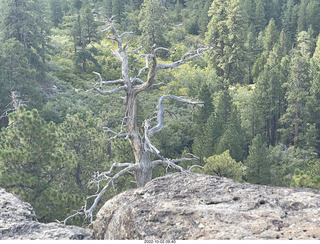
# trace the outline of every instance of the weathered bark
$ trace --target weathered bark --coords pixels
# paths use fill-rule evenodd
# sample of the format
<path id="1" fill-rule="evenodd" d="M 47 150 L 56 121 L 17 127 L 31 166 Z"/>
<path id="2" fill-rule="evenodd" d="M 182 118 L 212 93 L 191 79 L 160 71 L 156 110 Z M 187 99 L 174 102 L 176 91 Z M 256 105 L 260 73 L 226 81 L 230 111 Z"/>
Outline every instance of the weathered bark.
<path id="1" fill-rule="evenodd" d="M 146 152 L 142 153 L 140 160 L 138 164 L 139 166 L 135 172 L 135 176 L 137 184 L 137 187 L 141 187 L 145 186 L 145 184 L 152 180 L 152 168 L 153 170 L 152 163 L 150 157 L 150 152 Z"/>

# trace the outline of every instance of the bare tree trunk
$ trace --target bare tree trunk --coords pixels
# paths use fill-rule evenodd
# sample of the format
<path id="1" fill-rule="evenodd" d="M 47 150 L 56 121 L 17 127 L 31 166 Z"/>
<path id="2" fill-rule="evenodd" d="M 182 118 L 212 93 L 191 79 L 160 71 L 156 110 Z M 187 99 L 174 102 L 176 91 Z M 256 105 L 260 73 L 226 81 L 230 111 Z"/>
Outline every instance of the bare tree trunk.
<path id="1" fill-rule="evenodd" d="M 152 164 L 150 157 L 150 152 L 144 152 L 141 156 L 139 163 L 138 162 L 139 166 L 135 173 L 136 183 L 137 181 L 137 187 L 141 187 L 145 186 L 145 184 L 152 180 L 152 173 L 153 169 Z"/>
<path id="2" fill-rule="evenodd" d="M 137 94 L 127 94 L 126 116 L 127 122 L 127 132 L 130 136 L 129 135 L 129 140 L 132 148 L 135 159 L 135 163 L 139 166 L 134 173 L 137 184 L 137 187 L 143 187 L 147 182 L 151 181 L 152 177 L 152 165 L 149 151 L 145 151 L 143 140 L 139 134 L 137 126 L 137 113 L 136 102 Z"/>

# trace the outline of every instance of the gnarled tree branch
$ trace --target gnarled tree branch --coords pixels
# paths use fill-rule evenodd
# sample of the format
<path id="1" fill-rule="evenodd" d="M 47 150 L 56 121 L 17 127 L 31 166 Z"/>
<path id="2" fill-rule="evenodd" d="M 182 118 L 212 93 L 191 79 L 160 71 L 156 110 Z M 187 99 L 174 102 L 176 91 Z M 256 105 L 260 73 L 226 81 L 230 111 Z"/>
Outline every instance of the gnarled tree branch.
<path id="1" fill-rule="evenodd" d="M 106 91 L 99 88 L 94 87 L 93 89 L 99 93 L 99 94 L 106 95 L 114 94 L 120 91 L 128 89 L 127 88 L 126 84 L 125 86 L 123 86 L 110 90 Z"/>
<path id="2" fill-rule="evenodd" d="M 203 106 L 204 104 L 203 102 L 195 101 L 172 95 L 163 95 L 159 100 L 158 105 L 157 120 L 158 124 L 154 127 L 148 130 L 148 137 L 150 137 L 154 135 L 156 133 L 160 131 L 163 127 L 163 112 L 164 110 L 163 105 L 163 101 L 167 99 L 170 99 L 198 106 Z"/>
<path id="3" fill-rule="evenodd" d="M 109 85 L 122 84 L 125 82 L 123 81 L 125 80 L 121 79 L 110 81 L 103 81 L 103 80 L 100 73 L 96 72 L 91 72 L 99 76 L 99 78 L 100 82 L 96 84 L 99 84 L 100 89 L 101 89 L 103 85 Z"/>
<path id="4" fill-rule="evenodd" d="M 134 171 L 137 170 L 138 166 L 137 164 L 127 163 L 114 163 L 108 172 L 104 172 L 96 174 L 93 179 L 89 182 L 90 185 L 95 184 L 99 186 L 101 181 L 108 181 L 107 184 L 103 187 L 99 193 L 88 197 L 87 198 L 85 205 L 78 211 L 74 214 L 68 217 L 64 220 L 64 224 L 67 224 L 66 223 L 69 219 L 79 215 L 83 215 L 87 218 L 91 218 L 94 211 L 101 199 L 105 193 L 113 184 L 113 183 L 116 179 L 130 171 Z M 93 203 L 89 209 L 87 209 L 88 201 L 88 200 L 92 198 L 95 198 Z M 124 168 L 117 173 L 113 176 L 108 176 L 117 168 Z"/>
<path id="5" fill-rule="evenodd" d="M 204 47 L 206 48 L 201 48 L 194 50 L 192 50 L 184 54 L 181 59 L 175 62 L 168 64 L 163 64 L 159 63 L 156 68 L 159 69 L 171 69 L 176 68 L 184 64 L 193 59 L 198 57 L 202 57 L 201 54 L 206 51 L 213 49 L 210 47 Z"/>

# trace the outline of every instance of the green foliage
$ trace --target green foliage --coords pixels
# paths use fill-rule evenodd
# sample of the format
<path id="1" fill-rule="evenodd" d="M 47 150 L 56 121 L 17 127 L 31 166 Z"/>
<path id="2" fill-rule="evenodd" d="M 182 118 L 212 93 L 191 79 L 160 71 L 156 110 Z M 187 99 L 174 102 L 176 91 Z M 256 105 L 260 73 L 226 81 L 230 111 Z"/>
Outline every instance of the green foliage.
<path id="1" fill-rule="evenodd" d="M 244 171 L 244 167 L 242 163 L 240 162 L 236 162 L 230 155 L 228 150 L 226 150 L 226 151 L 219 155 L 214 155 L 204 159 L 205 163 L 205 171 L 204 171 L 206 174 L 217 175 L 217 176 L 230 178 L 236 181 L 241 182 L 243 181 Z"/>
<path id="2" fill-rule="evenodd" d="M 214 112 L 213 103 L 212 104 L 213 101 L 211 97 L 211 93 L 207 84 L 203 84 L 201 87 L 198 95 L 198 99 L 204 103 L 204 106 L 199 108 L 195 113 L 194 116 L 194 121 L 197 125 L 200 129 L 201 128 L 204 126 L 208 119 L 210 115 Z"/>
<path id="3" fill-rule="evenodd" d="M 279 36 L 278 30 L 277 30 L 274 19 L 271 19 L 269 22 L 268 26 L 266 27 L 263 39 L 263 47 L 265 51 L 270 51 L 279 38 L 278 36 Z"/>
<path id="4" fill-rule="evenodd" d="M 19 93 L 20 99 L 25 102 L 27 101 L 29 106 L 35 108 L 41 108 L 42 104 L 41 103 L 43 94 L 39 91 L 37 82 L 36 81 L 36 70 L 32 68 L 32 66 L 28 59 L 28 51 L 24 49 L 23 44 L 15 39 L 10 39 L 2 44 L 2 48 L 0 50 L 2 58 L 2 62 L 0 63 L 2 76 L 1 77 L 3 83 L 2 92 L 4 93 L 5 101 L 7 101 L 10 96 L 11 91 L 15 91 Z M 9 102 L 2 105 L 7 106 Z"/>
<path id="5" fill-rule="evenodd" d="M 311 62 L 310 66 L 312 77 L 310 89 L 310 95 L 307 99 L 307 103 L 308 113 L 310 119 L 310 123 L 314 126 L 316 130 L 313 134 L 315 138 L 315 142 L 313 145 L 315 148 L 316 153 L 317 151 L 318 156 L 320 156 L 320 116 L 319 118 L 320 112 L 319 102 L 320 100 L 320 46 L 320 34 L 318 37 L 316 48 L 312 58 L 310 62 Z"/>
<path id="6" fill-rule="evenodd" d="M 214 0 L 209 10 L 209 16 L 211 19 L 208 25 L 208 29 L 205 40 L 207 44 L 213 47 L 214 51 L 208 57 L 213 68 L 217 70 L 217 74 L 230 81 L 231 84 L 242 82 L 242 76 L 244 73 L 244 64 L 246 53 L 243 40 L 246 39 L 247 34 L 246 30 L 247 28 L 247 17 L 240 4 L 240 1 L 230 1 Z"/>
<path id="7" fill-rule="evenodd" d="M 26 57 L 28 58 L 30 64 L 39 72 L 43 72 L 44 70 L 45 55 L 47 47 L 47 38 L 49 30 L 48 20 L 46 16 L 44 1 L 34 0 L 19 0 L 15 1 L 1 1 L 0 6 L 3 10 L 0 23 L 1 31 L 1 38 L 4 42 L 10 39 L 14 39 L 21 43 L 27 53 Z"/>
<path id="8" fill-rule="evenodd" d="M 310 171 L 304 172 L 297 168 L 294 172 L 294 173 L 290 186 L 295 187 L 300 187 L 309 188 L 320 189 L 320 175 L 316 176 L 313 176 Z"/>
<path id="9" fill-rule="evenodd" d="M 286 89 L 286 99 L 288 103 L 287 108 L 285 114 L 281 118 L 281 120 L 284 125 L 280 131 L 289 143 L 293 143 L 296 147 L 300 142 L 301 138 L 305 132 L 302 128 L 306 128 L 303 123 L 307 123 L 305 119 L 306 113 L 305 105 L 308 94 L 310 87 L 310 77 L 309 73 L 310 61 L 310 37 L 307 32 L 304 31 L 298 34 L 298 49 L 293 51 L 293 55 L 291 59 L 290 76 L 288 80 L 284 85 Z"/>
<path id="10" fill-rule="evenodd" d="M 87 5 L 83 12 L 79 15 L 77 17 L 73 25 L 72 34 L 74 45 L 75 53 L 73 58 L 76 66 L 78 68 L 80 63 L 83 72 L 87 72 L 88 61 L 91 61 L 100 72 L 100 66 L 95 57 L 93 56 L 97 54 L 97 49 L 93 46 L 89 46 L 91 43 L 97 40 L 97 31 L 98 23 L 94 20 L 92 11 L 89 5 Z"/>
<path id="11" fill-rule="evenodd" d="M 54 198 L 53 194 L 57 191 L 52 184 L 60 174 L 65 165 L 64 155 L 58 149 L 59 144 L 55 125 L 52 123 L 46 124 L 44 120 L 39 116 L 37 110 L 27 111 L 20 106 L 17 112 L 10 114 L 9 127 L 1 132 L 1 142 L 0 153 L 2 162 L 0 171 L 1 175 L 0 180 L 0 185 L 8 190 L 21 196 L 26 201 L 30 202 L 34 207 L 38 218 L 44 221 L 54 220 L 54 217 L 61 217 L 61 210 L 63 213 L 66 209 L 60 210 L 59 207 L 60 203 L 56 204 L 57 201 L 48 202 L 46 197 Z M 56 210 L 56 216 L 54 213 Z"/>
<path id="12" fill-rule="evenodd" d="M 140 22 L 139 27 L 141 31 L 141 35 L 140 42 L 147 53 L 150 53 L 152 47 L 155 43 L 159 47 L 168 47 L 168 44 L 164 36 L 167 26 L 166 28 L 165 8 L 161 5 L 159 1 L 155 0 L 145 0 L 143 4 L 139 14 L 139 18 Z"/>
<path id="13" fill-rule="evenodd" d="M 50 0 L 51 18 L 52 24 L 53 22 L 54 27 L 58 27 L 58 26 L 62 21 L 63 14 L 62 9 L 62 0 Z"/>
<path id="14" fill-rule="evenodd" d="M 270 166 L 271 168 L 270 160 L 268 157 L 268 149 L 266 144 L 263 140 L 261 135 L 259 134 L 255 136 L 255 137 L 252 141 L 251 147 L 250 145 L 249 148 L 249 154 L 246 160 L 245 159 L 245 164 L 247 168 L 246 171 L 246 176 L 247 180 L 251 183 L 257 184 L 261 184 L 266 185 L 271 183 L 271 179 Z"/>
<path id="15" fill-rule="evenodd" d="M 241 161 L 245 158 L 246 154 L 246 143 L 245 135 L 242 129 L 240 117 L 240 114 L 231 97 L 229 90 L 224 90 L 219 97 L 219 101 L 216 110 L 216 117 L 217 115 L 216 124 L 216 138 L 218 138 L 215 145 L 215 153 L 220 154 L 228 149 L 230 151 L 230 155 L 237 161 Z"/>
<path id="16" fill-rule="evenodd" d="M 291 41 L 294 40 L 294 37 L 296 33 L 297 27 L 297 17 L 298 5 L 296 5 L 295 0 L 288 0 L 286 4 L 285 5 L 283 16 L 283 27 L 286 32 L 287 33 L 288 33 L 289 38 Z"/>
<path id="17" fill-rule="evenodd" d="M 283 85 L 287 80 L 286 74 L 283 71 L 281 64 L 282 55 L 280 46 L 277 43 L 269 53 L 264 65 L 263 69 L 259 74 L 256 80 L 255 88 L 252 95 L 252 104 L 253 108 L 252 115 L 256 120 L 251 119 L 252 127 L 254 129 L 253 136 L 257 134 L 267 135 L 267 141 L 268 145 L 274 145 L 279 137 L 278 131 L 280 124 L 278 120 L 284 113 L 286 105 L 285 102 Z"/>
<path id="18" fill-rule="evenodd" d="M 179 158 L 185 149 L 190 152 L 193 139 L 191 131 L 193 124 L 189 121 L 180 121 L 180 119 L 178 123 L 173 121 L 167 124 L 167 127 L 162 130 L 155 138 L 155 144 L 157 148 L 161 149 L 162 154 L 167 158 Z"/>
<path id="19" fill-rule="evenodd" d="M 255 4 L 255 8 L 253 22 L 255 26 L 256 33 L 258 33 L 263 30 L 266 24 L 265 13 L 264 7 L 263 5 L 263 1 L 261 0 L 257 0 Z"/>
<path id="20" fill-rule="evenodd" d="M 287 148 L 284 144 L 280 144 L 270 149 L 271 171 L 272 185 L 281 186 L 290 186 L 295 169 L 298 168 L 304 172 L 312 170 L 316 170 L 315 175 L 319 175 L 320 173 L 317 167 L 317 163 L 316 155 L 312 152 L 297 148 L 292 146 Z"/>
<path id="21" fill-rule="evenodd" d="M 66 187 L 65 191 L 71 194 L 77 194 L 83 197 L 87 196 L 90 192 L 87 186 L 88 181 L 92 176 L 94 172 L 104 169 L 107 166 L 108 154 L 106 139 L 102 130 L 101 120 L 92 118 L 92 112 L 88 111 L 81 114 L 79 113 L 72 116 L 71 115 L 67 115 L 63 123 L 59 125 L 57 133 L 60 138 L 60 142 L 62 146 L 60 150 L 64 155 L 68 155 L 68 159 L 64 162 L 68 165 L 68 171 L 64 172 L 63 179 L 64 184 L 59 187 L 63 188 Z"/>

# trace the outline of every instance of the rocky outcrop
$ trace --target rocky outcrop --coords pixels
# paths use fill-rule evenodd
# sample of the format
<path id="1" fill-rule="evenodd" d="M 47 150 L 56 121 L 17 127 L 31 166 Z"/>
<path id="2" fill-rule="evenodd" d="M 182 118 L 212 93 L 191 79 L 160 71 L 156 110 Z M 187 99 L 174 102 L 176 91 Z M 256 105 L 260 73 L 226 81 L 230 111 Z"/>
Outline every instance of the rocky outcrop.
<path id="1" fill-rule="evenodd" d="M 320 239 L 320 191 L 306 189 L 273 187 L 233 182 L 229 179 L 199 174 L 175 173 L 151 181 L 143 188 L 131 190 L 118 195 L 107 202 L 99 212 L 93 226 L 95 239 L 167 239 L 171 240 L 186 239 L 233 239 L 237 240 L 246 239 Z"/>
<path id="2" fill-rule="evenodd" d="M 92 230 L 82 228 L 74 226 L 67 226 L 56 223 L 45 224 L 37 222 L 35 213 L 32 207 L 29 203 L 24 202 L 17 196 L 7 192 L 4 189 L 0 188 L 0 240 L 37 240 L 35 239 L 43 240 L 67 240 L 92 239 L 93 235 Z"/>

